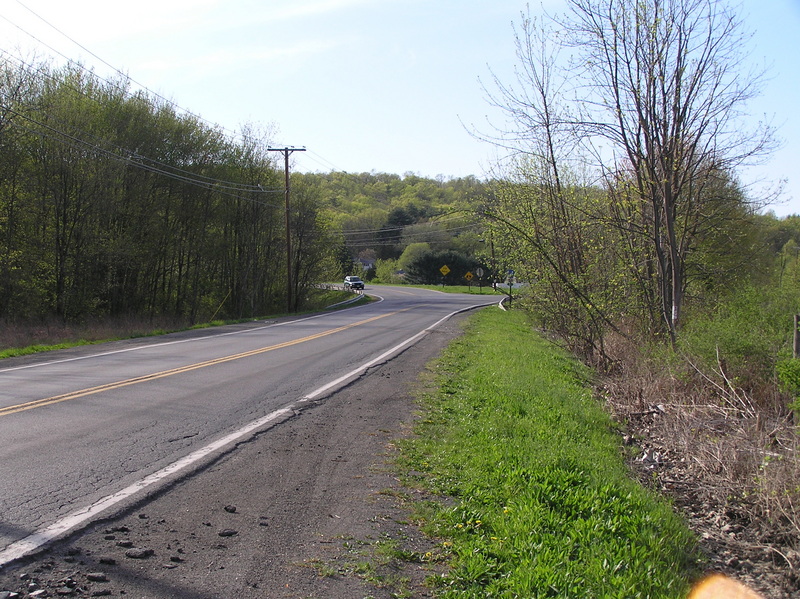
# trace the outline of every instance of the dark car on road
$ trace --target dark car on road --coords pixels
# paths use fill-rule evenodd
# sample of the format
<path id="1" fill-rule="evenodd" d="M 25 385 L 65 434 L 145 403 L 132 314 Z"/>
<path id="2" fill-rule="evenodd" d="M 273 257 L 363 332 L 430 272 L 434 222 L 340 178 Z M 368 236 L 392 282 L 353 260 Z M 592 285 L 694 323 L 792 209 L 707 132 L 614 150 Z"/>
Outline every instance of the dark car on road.
<path id="1" fill-rule="evenodd" d="M 362 290 L 365 288 L 364 282 L 357 276 L 346 276 L 344 280 L 344 288 L 353 290 L 357 289 Z"/>

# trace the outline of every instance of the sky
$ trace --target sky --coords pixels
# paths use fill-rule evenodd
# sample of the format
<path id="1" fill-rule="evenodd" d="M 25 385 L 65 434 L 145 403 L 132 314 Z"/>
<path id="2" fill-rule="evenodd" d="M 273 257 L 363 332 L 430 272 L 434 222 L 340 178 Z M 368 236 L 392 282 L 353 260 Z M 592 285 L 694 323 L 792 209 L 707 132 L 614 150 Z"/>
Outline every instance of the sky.
<path id="1" fill-rule="evenodd" d="M 490 131 L 486 123 L 498 115 L 487 100 L 482 83 L 490 87 L 493 74 L 512 84 L 516 59 L 512 23 L 518 23 L 526 0 L 138 0 L 134 3 L 93 0 L 0 0 L 0 51 L 78 61 L 105 77 L 121 71 L 140 86 L 233 133 L 248 124 L 269 132 L 271 145 L 307 148 L 292 155 L 292 169 L 305 172 L 379 172 L 437 177 L 488 176 L 503 154 L 491 145 L 476 138 L 470 131 Z M 753 64 L 767 66 L 769 74 L 761 96 L 747 105 L 751 120 L 770 120 L 777 128 L 782 145 L 767 164 L 740 174 L 743 184 L 752 185 L 753 192 L 786 181 L 781 201 L 768 207 L 778 215 L 800 214 L 800 109 L 800 0 L 741 0 L 740 13 L 753 36 L 748 46 Z M 563 11 L 564 0 L 530 1 L 531 13 Z"/>

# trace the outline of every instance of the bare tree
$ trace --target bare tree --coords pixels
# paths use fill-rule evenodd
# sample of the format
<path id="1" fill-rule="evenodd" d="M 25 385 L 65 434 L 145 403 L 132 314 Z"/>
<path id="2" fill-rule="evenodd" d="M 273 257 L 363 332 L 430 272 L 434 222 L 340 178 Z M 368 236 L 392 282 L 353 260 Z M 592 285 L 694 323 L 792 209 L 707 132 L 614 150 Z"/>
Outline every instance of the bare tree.
<path id="1" fill-rule="evenodd" d="M 721 202 L 708 202 L 708 189 L 715 186 L 721 172 L 732 173 L 739 167 L 767 156 L 774 147 L 773 129 L 764 123 L 749 129 L 743 125 L 744 106 L 759 92 L 764 72 L 746 69 L 746 36 L 742 23 L 729 6 L 721 0 L 566 0 L 570 11 L 564 16 L 551 18 L 547 41 L 553 48 L 574 53 L 569 60 L 559 61 L 556 53 L 542 53 L 541 29 L 525 14 L 517 34 L 518 59 L 517 88 L 494 80 L 499 91 L 490 95 L 491 101 L 505 111 L 512 125 L 493 140 L 508 148 L 544 157 L 552 164 L 577 156 L 586 158 L 609 193 L 609 202 L 624 202 L 624 208 L 608 209 L 603 219 L 634 239 L 633 246 L 646 247 L 651 266 L 638 271 L 643 276 L 652 275 L 660 323 L 673 341 L 680 322 L 686 283 L 686 260 L 704 234 L 703 226 Z M 552 171 L 555 190 L 561 186 L 556 169 Z M 557 68 L 563 69 L 558 85 L 552 85 Z M 550 143 L 557 132 L 560 146 Z"/>
<path id="2" fill-rule="evenodd" d="M 587 101 L 581 122 L 585 134 L 610 142 L 618 158 L 604 171 L 615 175 L 622 169 L 629 170 L 637 198 L 646 204 L 650 222 L 649 233 L 656 257 L 662 317 L 673 340 L 680 320 L 685 281 L 685 260 L 697 235 L 698 222 L 704 212 L 703 191 L 720 171 L 731 171 L 772 149 L 772 131 L 766 126 L 751 132 L 742 127 L 741 113 L 746 103 L 760 90 L 761 74 L 744 69 L 745 36 L 741 21 L 725 3 L 713 0 L 569 0 L 571 18 L 565 22 L 572 42 L 579 50 Z"/>
<path id="3" fill-rule="evenodd" d="M 553 43 L 553 31 L 544 23 L 524 15 L 515 35 L 519 64 L 516 84 L 506 84 L 494 76 L 494 92 L 486 92 L 492 103 L 507 114 L 514 127 L 499 132 L 491 141 L 510 150 L 515 156 L 485 213 L 492 222 L 498 249 L 513 262 L 523 278 L 531 283 L 532 298 L 542 324 L 565 340 L 572 350 L 588 359 L 604 357 L 603 331 L 608 328 L 616 329 L 612 316 L 611 287 L 600 273 L 604 266 L 595 258 L 597 241 L 601 236 L 600 221 L 591 218 L 589 210 L 599 194 L 587 184 L 577 166 L 579 154 L 573 120 L 569 118 L 563 92 L 567 88 L 566 71 L 559 66 L 559 47 Z"/>

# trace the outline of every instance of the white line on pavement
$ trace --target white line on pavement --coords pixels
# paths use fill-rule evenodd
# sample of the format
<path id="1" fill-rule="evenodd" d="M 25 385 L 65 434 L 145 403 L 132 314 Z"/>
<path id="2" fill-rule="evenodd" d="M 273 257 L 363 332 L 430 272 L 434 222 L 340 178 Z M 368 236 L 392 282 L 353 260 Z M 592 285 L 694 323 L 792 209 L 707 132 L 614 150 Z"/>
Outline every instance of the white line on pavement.
<path id="1" fill-rule="evenodd" d="M 297 405 L 288 405 L 256 420 L 155 472 L 119 491 L 71 513 L 60 520 L 13 543 L 0 552 L 0 568 L 12 562 L 36 551 L 69 532 L 85 524 L 102 512 L 133 496 L 141 491 L 186 469 L 212 454 L 239 441 L 261 428 L 292 413 Z M 432 325 L 348 373 L 322 386 L 303 397 L 298 403 L 310 401 L 323 395 L 364 373 L 372 367 L 386 360 L 415 343 L 443 322 L 457 314 L 481 306 L 471 306 L 450 313 Z"/>

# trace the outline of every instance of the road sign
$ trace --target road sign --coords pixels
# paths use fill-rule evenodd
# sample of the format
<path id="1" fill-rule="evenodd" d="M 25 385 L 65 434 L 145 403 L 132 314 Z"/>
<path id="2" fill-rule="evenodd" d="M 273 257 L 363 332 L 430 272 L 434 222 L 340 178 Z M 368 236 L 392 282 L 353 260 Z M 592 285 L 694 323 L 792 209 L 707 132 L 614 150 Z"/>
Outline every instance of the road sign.
<path id="1" fill-rule="evenodd" d="M 474 276 L 471 272 L 467 272 L 464 276 L 464 277 L 467 281 L 471 281 L 474 277 Z"/>
<path id="2" fill-rule="evenodd" d="M 482 278 L 484 274 L 484 270 L 480 267 L 478 267 L 475 272 L 478 278 Z"/>
<path id="3" fill-rule="evenodd" d="M 443 276 L 446 276 L 450 271 L 449 267 L 446 265 L 444 265 L 439 269 Z"/>

